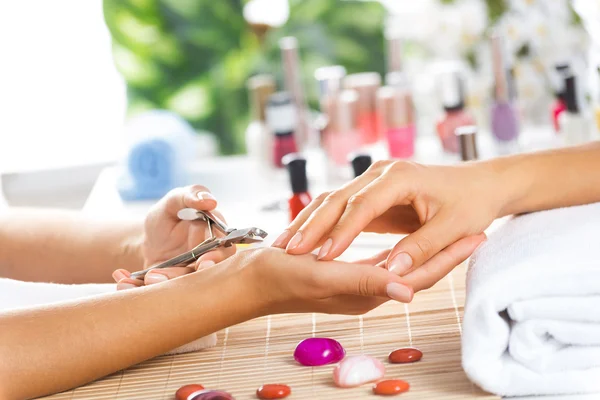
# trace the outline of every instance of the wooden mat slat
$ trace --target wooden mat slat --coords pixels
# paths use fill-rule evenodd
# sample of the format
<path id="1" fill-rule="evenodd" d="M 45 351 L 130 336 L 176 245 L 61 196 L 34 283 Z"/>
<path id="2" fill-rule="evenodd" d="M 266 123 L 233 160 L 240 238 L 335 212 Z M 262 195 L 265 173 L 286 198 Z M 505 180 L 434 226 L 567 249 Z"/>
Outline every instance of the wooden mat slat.
<path id="1" fill-rule="evenodd" d="M 386 364 L 386 377 L 406 379 L 411 385 L 411 390 L 400 397 L 404 399 L 494 399 L 498 397 L 484 393 L 468 381 L 461 367 L 460 358 L 460 320 L 464 310 L 464 264 L 428 291 L 419 293 L 410 305 L 389 302 L 362 317 L 318 314 L 282 315 L 261 318 L 238 325 L 219 333 L 219 344 L 214 348 L 182 355 L 158 357 L 80 388 L 46 398 L 54 400 L 81 400 L 126 399 L 130 400 L 173 399 L 174 392 L 183 384 L 200 383 L 210 388 L 227 390 L 238 399 L 255 399 L 255 389 L 263 383 L 286 383 L 293 388 L 291 399 L 360 399 L 372 397 L 371 385 L 349 389 L 337 389 L 332 382 L 332 366 L 310 368 L 297 365 L 292 356 L 296 344 L 302 339 L 313 336 L 332 337 L 341 342 L 350 355 L 365 353 L 386 361 L 389 352 L 398 347 L 413 345 L 423 350 L 424 358 L 419 363 L 400 365 Z"/>

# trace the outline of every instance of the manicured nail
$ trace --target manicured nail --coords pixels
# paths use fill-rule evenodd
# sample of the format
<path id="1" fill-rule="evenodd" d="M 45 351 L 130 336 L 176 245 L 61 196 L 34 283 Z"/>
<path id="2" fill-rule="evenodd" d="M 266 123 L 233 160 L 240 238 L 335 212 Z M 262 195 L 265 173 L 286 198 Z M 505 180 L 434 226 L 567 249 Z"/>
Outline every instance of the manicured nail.
<path id="1" fill-rule="evenodd" d="M 295 249 L 301 243 L 302 239 L 302 232 L 297 232 L 292 238 L 288 244 L 286 249 L 289 251 Z"/>
<path id="2" fill-rule="evenodd" d="M 118 283 L 117 286 L 117 290 L 126 290 L 135 288 L 139 287 L 135 285 L 130 283 Z"/>
<path id="3" fill-rule="evenodd" d="M 411 301 L 413 297 L 413 291 L 408 287 L 401 284 L 394 282 L 390 282 L 392 283 L 387 284 L 386 289 L 387 294 L 390 298 L 399 302 L 407 303 Z"/>
<path id="4" fill-rule="evenodd" d="M 321 248 L 318 254 L 317 259 L 320 260 L 327 256 L 327 254 L 328 254 L 333 242 L 331 238 L 328 238 L 324 243 Z"/>
<path id="5" fill-rule="evenodd" d="M 291 232 L 288 230 L 284 230 L 277 238 L 274 242 L 273 241 L 272 247 L 276 247 L 281 248 L 290 235 Z"/>
<path id="6" fill-rule="evenodd" d="M 389 262 L 388 267 L 389 271 L 394 273 L 398 275 L 401 275 L 409 270 L 413 266 L 413 261 L 411 257 L 408 253 L 402 252 L 397 255 Z"/>
<path id="7" fill-rule="evenodd" d="M 151 272 L 146 275 L 145 280 L 146 284 L 151 284 L 160 283 L 168 280 L 168 277 L 162 274 L 153 272 Z"/>
<path id="8" fill-rule="evenodd" d="M 211 193 L 207 192 L 199 192 L 198 191 L 197 196 L 200 200 L 211 200 L 216 201 L 216 199 Z"/>
<path id="9" fill-rule="evenodd" d="M 120 270 L 115 270 L 112 274 L 112 276 L 115 281 L 115 282 L 119 282 L 122 279 L 127 278 L 127 275 Z"/>
<path id="10" fill-rule="evenodd" d="M 211 267 L 216 264 L 213 260 L 203 260 L 205 261 L 201 261 L 197 266 L 196 270 L 199 270 Z"/>

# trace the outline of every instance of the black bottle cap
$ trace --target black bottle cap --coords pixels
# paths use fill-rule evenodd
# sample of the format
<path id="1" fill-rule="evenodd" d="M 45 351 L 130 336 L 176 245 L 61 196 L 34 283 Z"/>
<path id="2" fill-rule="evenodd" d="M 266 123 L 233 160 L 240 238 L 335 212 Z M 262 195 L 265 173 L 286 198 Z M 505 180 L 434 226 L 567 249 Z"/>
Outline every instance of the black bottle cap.
<path id="1" fill-rule="evenodd" d="M 350 156 L 351 160 L 350 161 L 354 172 L 354 176 L 357 177 L 363 174 L 372 164 L 372 160 L 371 156 L 367 154 L 360 153 L 358 154 L 354 154 Z"/>
<path id="2" fill-rule="evenodd" d="M 564 96 L 566 107 L 569 112 L 576 113 L 580 113 L 580 100 L 578 90 L 576 76 L 572 75 L 565 78 L 565 89 Z"/>
<path id="3" fill-rule="evenodd" d="M 283 157 L 282 162 L 286 167 L 288 171 L 291 185 L 292 192 L 295 194 L 308 192 L 308 181 L 306 171 L 306 160 L 303 156 L 298 153 L 292 153 Z"/>

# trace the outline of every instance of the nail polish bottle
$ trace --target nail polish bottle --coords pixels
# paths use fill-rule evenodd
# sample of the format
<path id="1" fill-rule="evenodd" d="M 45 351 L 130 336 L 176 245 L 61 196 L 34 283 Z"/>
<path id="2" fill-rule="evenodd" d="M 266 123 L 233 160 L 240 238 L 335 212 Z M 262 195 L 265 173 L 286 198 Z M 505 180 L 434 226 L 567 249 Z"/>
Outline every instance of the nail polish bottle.
<path id="1" fill-rule="evenodd" d="M 372 163 L 372 159 L 369 154 L 361 153 L 355 153 L 350 155 L 350 160 L 355 178 L 361 175 L 370 167 Z"/>
<path id="2" fill-rule="evenodd" d="M 380 135 L 379 123 L 379 119 L 376 108 L 376 94 L 378 89 L 381 85 L 381 78 L 379 74 L 375 72 L 366 72 L 362 73 L 348 75 L 344 80 L 344 88 L 357 91 L 358 97 L 358 104 L 357 117 L 360 136 L 360 141 L 361 145 L 367 145 L 376 143 L 379 139 Z"/>
<path id="3" fill-rule="evenodd" d="M 569 69 L 569 63 L 560 63 L 555 65 L 554 69 L 556 72 L 556 74 L 551 74 L 552 81 L 556 81 L 553 85 L 555 89 L 555 100 L 551 107 L 551 113 L 553 125 L 556 133 L 560 133 L 560 129 L 559 122 L 560 114 L 566 110 L 566 107 L 564 94 L 565 90 L 564 85 L 565 75 Z"/>
<path id="4" fill-rule="evenodd" d="M 267 124 L 275 136 L 272 148 L 272 155 L 273 165 L 279 168 L 283 167 L 282 158 L 288 154 L 298 152 L 295 140 L 295 131 L 297 124 L 297 112 L 290 96 L 287 92 L 279 92 L 270 96 L 267 104 L 266 113 Z"/>
<path id="5" fill-rule="evenodd" d="M 494 94 L 494 99 L 491 111 L 491 123 L 492 133 L 498 142 L 511 142 L 517 140 L 519 133 L 519 128 L 518 113 L 514 101 L 514 88 L 512 80 L 511 70 L 507 62 L 503 38 L 498 35 L 494 35 L 491 40 L 492 54 L 492 61 L 495 81 Z"/>
<path id="6" fill-rule="evenodd" d="M 361 144 L 359 119 L 358 118 L 359 97 L 357 92 L 353 90 L 343 90 L 339 95 L 337 101 L 337 109 L 333 129 L 328 134 L 327 152 L 334 163 L 338 166 L 346 166 L 349 154 L 357 150 Z"/>
<path id="7" fill-rule="evenodd" d="M 270 75 L 256 75 L 248 80 L 248 85 L 251 114 L 252 119 L 246 130 L 245 135 L 246 148 L 248 155 L 260 168 L 265 169 L 271 168 L 273 164 L 272 159 L 273 135 L 266 123 L 266 107 L 269 96 L 273 94 L 275 90 L 275 79 Z"/>
<path id="8" fill-rule="evenodd" d="M 298 42 L 296 38 L 290 36 L 280 39 L 279 44 L 281 55 L 283 70 L 285 90 L 290 94 L 297 113 L 296 142 L 299 149 L 304 149 L 313 139 L 312 125 L 310 119 L 310 113 L 308 108 L 302 81 L 301 67 Z"/>
<path id="9" fill-rule="evenodd" d="M 416 131 L 414 121 L 414 116 L 410 94 L 407 90 L 397 87 L 386 86 L 379 89 L 377 94 L 378 100 L 378 108 L 381 119 L 381 123 L 388 149 L 391 158 L 409 158 L 413 156 L 414 152 L 415 135 Z"/>
<path id="10" fill-rule="evenodd" d="M 466 125 L 468 126 L 463 126 L 456 129 L 455 134 L 459 141 L 461 157 L 462 161 L 469 161 L 478 159 L 478 155 L 476 141 L 477 131 L 477 127 L 473 125 Z"/>
<path id="11" fill-rule="evenodd" d="M 296 152 L 285 156 L 283 161 L 287 168 L 291 184 L 292 194 L 288 202 L 290 215 L 290 222 L 294 220 L 301 211 L 310 203 L 312 199 L 308 191 L 308 181 L 306 171 L 306 159 Z"/>
<path id="12" fill-rule="evenodd" d="M 346 70 L 343 66 L 335 65 L 317 68 L 314 74 L 318 84 L 319 92 L 319 101 L 321 113 L 320 134 L 320 141 L 322 148 L 329 142 L 327 137 L 330 132 L 335 132 L 339 130 L 337 126 L 337 114 L 339 94 L 342 90 L 343 79 L 346 75 Z"/>
<path id="13" fill-rule="evenodd" d="M 442 72 L 439 78 L 441 101 L 445 113 L 435 126 L 444 151 L 451 153 L 459 153 L 459 144 L 455 132 L 456 128 L 466 125 L 475 125 L 475 120 L 465 108 L 464 91 L 464 83 L 459 70 L 453 68 Z"/>
<path id="14" fill-rule="evenodd" d="M 562 135 L 567 145 L 575 145 L 587 142 L 590 138 L 592 127 L 584 105 L 582 94 L 582 90 L 578 83 L 578 78 L 575 74 L 565 78 L 565 102 L 568 109 L 560 115 L 559 122 Z"/>

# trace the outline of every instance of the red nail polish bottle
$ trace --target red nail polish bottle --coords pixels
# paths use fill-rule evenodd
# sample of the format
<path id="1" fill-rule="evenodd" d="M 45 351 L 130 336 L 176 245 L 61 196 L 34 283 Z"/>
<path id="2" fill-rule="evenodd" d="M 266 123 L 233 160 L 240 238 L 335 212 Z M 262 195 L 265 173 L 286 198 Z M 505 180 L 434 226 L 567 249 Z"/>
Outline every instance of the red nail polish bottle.
<path id="1" fill-rule="evenodd" d="M 273 94 L 269 98 L 266 113 L 267 123 L 274 134 L 273 153 L 273 162 L 276 167 L 283 167 L 282 159 L 285 155 L 297 152 L 297 145 L 295 139 L 295 132 L 297 124 L 297 112 L 295 107 L 289 94 L 285 92 L 281 92 Z"/>
<path id="2" fill-rule="evenodd" d="M 293 221 L 300 212 L 313 200 L 308 192 L 308 181 L 306 171 L 306 159 L 298 153 L 293 154 L 289 154 L 284 157 L 283 162 L 286 166 L 290 177 L 291 188 L 293 193 L 289 200 L 290 221 Z"/>

